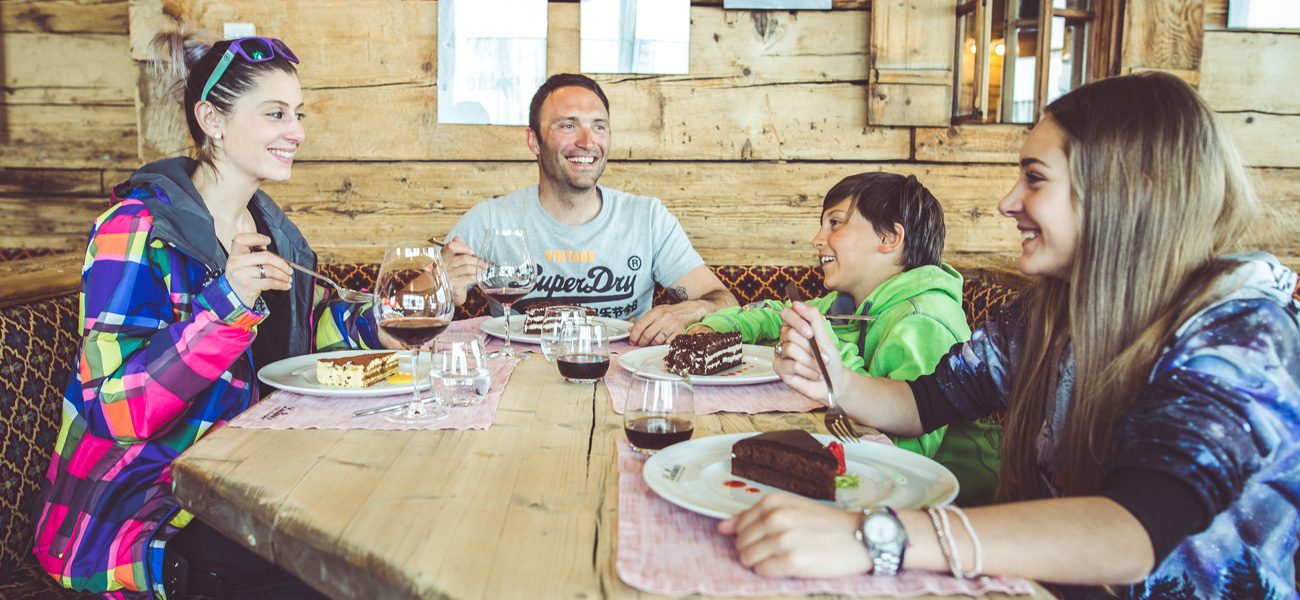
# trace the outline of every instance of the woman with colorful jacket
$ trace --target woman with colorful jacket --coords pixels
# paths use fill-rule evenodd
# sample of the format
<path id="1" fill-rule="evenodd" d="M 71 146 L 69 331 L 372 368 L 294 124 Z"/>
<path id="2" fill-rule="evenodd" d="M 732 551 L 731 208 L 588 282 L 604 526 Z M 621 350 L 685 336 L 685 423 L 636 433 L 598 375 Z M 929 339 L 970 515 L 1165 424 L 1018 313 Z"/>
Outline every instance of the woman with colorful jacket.
<path id="1" fill-rule="evenodd" d="M 963 277 L 941 260 L 946 233 L 941 204 L 915 177 L 877 172 L 852 175 L 833 186 L 824 197 L 821 227 L 812 241 L 830 294 L 806 303 L 823 314 L 870 316 L 872 321 L 827 322 L 844 368 L 867 375 L 907 381 L 932 372 L 939 359 L 954 345 L 968 340 L 971 333 L 961 306 Z M 897 446 L 940 461 L 958 476 L 963 502 L 978 503 L 990 501 L 997 477 L 998 428 L 986 422 L 962 422 L 918 436 L 894 439 Z M 740 332 L 745 344 L 779 340 L 781 329 L 781 312 L 790 302 L 768 301 L 719 311 L 688 328 L 688 332 Z"/>
<path id="2" fill-rule="evenodd" d="M 78 370 L 72 374 L 64 400 L 63 419 L 38 517 L 34 552 L 45 570 L 64 586 L 114 597 L 182 597 L 188 593 L 250 597 L 315 597 L 314 592 L 282 571 L 220 535 L 178 507 L 171 495 L 170 462 L 207 432 L 239 414 L 260 398 L 255 371 L 268 362 L 334 345 L 378 347 L 379 341 L 359 306 L 327 302 L 328 296 L 308 278 L 290 269 L 285 259 L 313 267 L 316 257 L 295 225 L 259 187 L 263 181 L 288 181 L 294 156 L 304 139 L 301 89 L 294 66 L 298 59 L 281 40 L 245 37 L 208 46 L 192 35 L 163 34 L 154 45 L 183 76 L 185 115 L 199 158 L 174 158 L 146 165 L 113 190 L 112 205 L 93 225 L 83 268 L 80 310 L 84 336 Z"/>

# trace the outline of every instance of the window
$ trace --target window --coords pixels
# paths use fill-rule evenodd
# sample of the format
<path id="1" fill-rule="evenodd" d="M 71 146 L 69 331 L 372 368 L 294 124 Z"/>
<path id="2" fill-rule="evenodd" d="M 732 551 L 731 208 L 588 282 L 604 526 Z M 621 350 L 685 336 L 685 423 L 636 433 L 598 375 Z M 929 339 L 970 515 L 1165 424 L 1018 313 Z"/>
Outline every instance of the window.
<path id="1" fill-rule="evenodd" d="M 1048 103 L 1087 81 L 1113 73 L 1111 62 L 1117 34 L 1116 0 L 971 0 L 958 3 L 954 65 L 953 123 L 1032 123 Z"/>

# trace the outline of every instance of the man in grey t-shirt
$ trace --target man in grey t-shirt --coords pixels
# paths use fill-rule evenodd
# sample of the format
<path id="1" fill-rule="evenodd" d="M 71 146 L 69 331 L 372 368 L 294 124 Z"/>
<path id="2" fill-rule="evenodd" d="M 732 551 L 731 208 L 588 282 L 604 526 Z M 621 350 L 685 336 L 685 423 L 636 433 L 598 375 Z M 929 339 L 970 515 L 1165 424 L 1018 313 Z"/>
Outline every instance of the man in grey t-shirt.
<path id="1" fill-rule="evenodd" d="M 460 219 L 452 232 L 455 237 L 442 251 L 457 292 L 457 302 L 462 304 L 479 262 L 474 249 L 482 247 L 486 228 L 510 227 L 524 229 L 540 271 L 534 291 L 514 305 L 525 310 L 530 300 L 548 298 L 586 304 L 605 316 L 635 320 L 630 340 L 637 345 L 663 344 L 709 313 L 736 304 L 734 297 L 703 262 L 690 243 L 677 219 L 655 198 L 632 195 L 596 184 L 606 164 L 610 140 L 608 101 L 596 82 L 582 75 L 562 74 L 550 78 L 533 97 L 527 139 L 529 149 L 538 157 L 539 185 L 479 203 Z M 678 304 L 650 306 L 656 281 L 682 300 Z"/>

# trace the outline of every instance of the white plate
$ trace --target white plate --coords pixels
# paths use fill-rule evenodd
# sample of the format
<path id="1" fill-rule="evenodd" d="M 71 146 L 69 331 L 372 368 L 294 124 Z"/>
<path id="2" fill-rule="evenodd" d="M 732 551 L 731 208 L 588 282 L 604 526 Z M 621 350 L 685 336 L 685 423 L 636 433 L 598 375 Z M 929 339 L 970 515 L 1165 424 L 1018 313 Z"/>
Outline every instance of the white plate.
<path id="1" fill-rule="evenodd" d="M 743 433 L 710 436 L 674 444 L 650 457 L 644 465 L 643 476 L 649 487 L 666 500 L 688 510 L 716 518 L 727 518 L 750 507 L 766 494 L 783 490 L 731 475 L 731 446 L 738 440 L 757 434 Z M 846 473 L 860 475 L 861 483 L 857 489 L 838 489 L 836 502 L 820 501 L 824 504 L 855 510 L 881 505 L 897 508 L 912 508 L 950 503 L 958 494 L 958 482 L 951 472 L 933 460 L 886 444 L 866 441 L 855 444 L 845 444 Z M 814 434 L 815 438 L 824 445 L 835 439 L 830 435 Z M 743 488 L 729 487 L 725 483 L 734 480 L 749 484 Z M 759 492 L 748 492 L 753 487 Z"/>
<path id="2" fill-rule="evenodd" d="M 597 320 L 605 324 L 608 341 L 618 341 L 628 338 L 632 324 L 627 321 L 605 317 L 593 317 Z M 510 319 L 511 331 L 511 341 L 540 345 L 541 341 L 539 334 L 523 334 L 524 315 L 512 315 Z M 506 334 L 505 316 L 489 318 L 481 324 L 480 329 L 491 336 L 504 339 Z"/>
<path id="3" fill-rule="evenodd" d="M 316 379 L 316 363 L 318 358 L 336 358 L 368 353 L 383 352 L 388 350 L 344 350 L 338 351 L 297 356 L 274 362 L 259 370 L 258 377 L 262 382 L 280 389 L 310 395 L 348 397 L 367 397 L 393 395 L 411 391 L 411 383 L 395 384 L 383 381 L 366 388 L 346 388 L 327 386 L 318 383 Z M 429 360 L 427 354 L 420 363 L 420 376 L 415 378 L 421 389 L 429 388 Z M 399 353 L 399 371 L 411 374 L 411 361 L 409 352 L 403 351 Z"/>
<path id="4" fill-rule="evenodd" d="M 742 348 L 742 361 L 741 365 L 714 375 L 692 375 L 690 378 L 693 385 L 747 385 L 777 381 L 780 377 L 774 372 L 772 363 L 774 358 L 773 348 L 765 346 L 745 344 Z M 619 364 L 626 370 L 639 372 L 651 378 L 670 379 L 681 378 L 665 369 L 664 360 L 670 348 L 666 344 L 637 349 L 618 356 Z"/>

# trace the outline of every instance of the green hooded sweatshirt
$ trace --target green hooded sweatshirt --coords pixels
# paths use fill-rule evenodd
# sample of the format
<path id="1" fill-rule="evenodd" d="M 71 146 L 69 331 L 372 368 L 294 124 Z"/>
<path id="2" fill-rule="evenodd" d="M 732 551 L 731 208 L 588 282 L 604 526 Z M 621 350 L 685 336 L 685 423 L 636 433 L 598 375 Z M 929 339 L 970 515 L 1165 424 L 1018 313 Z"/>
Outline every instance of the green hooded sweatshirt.
<path id="1" fill-rule="evenodd" d="M 845 367 L 865 375 L 908 381 L 933 372 L 938 362 L 953 345 L 969 340 L 971 334 L 961 304 L 963 278 L 947 264 L 941 266 L 929 265 L 905 271 L 885 281 L 856 308 L 848 295 L 835 292 L 806 302 L 823 314 L 863 314 L 875 317 L 873 322 L 850 322 L 844 325 L 827 325 L 836 340 L 837 351 Z M 963 448 L 961 456 L 944 456 L 940 449 L 948 426 L 914 438 L 900 438 L 892 440 L 898 447 L 939 460 L 958 476 L 963 498 L 976 491 L 980 497 L 989 493 L 996 484 L 996 462 L 991 468 L 977 463 L 996 460 L 996 447 L 975 449 Z M 754 306 L 725 308 L 708 316 L 697 324 L 721 332 L 739 331 L 745 343 L 761 343 L 778 340 L 781 327 L 780 311 L 790 305 L 788 301 L 766 301 Z M 986 429 L 987 425 L 959 423 L 950 427 Z M 985 435 L 976 436 L 963 430 L 962 438 L 987 439 Z"/>

